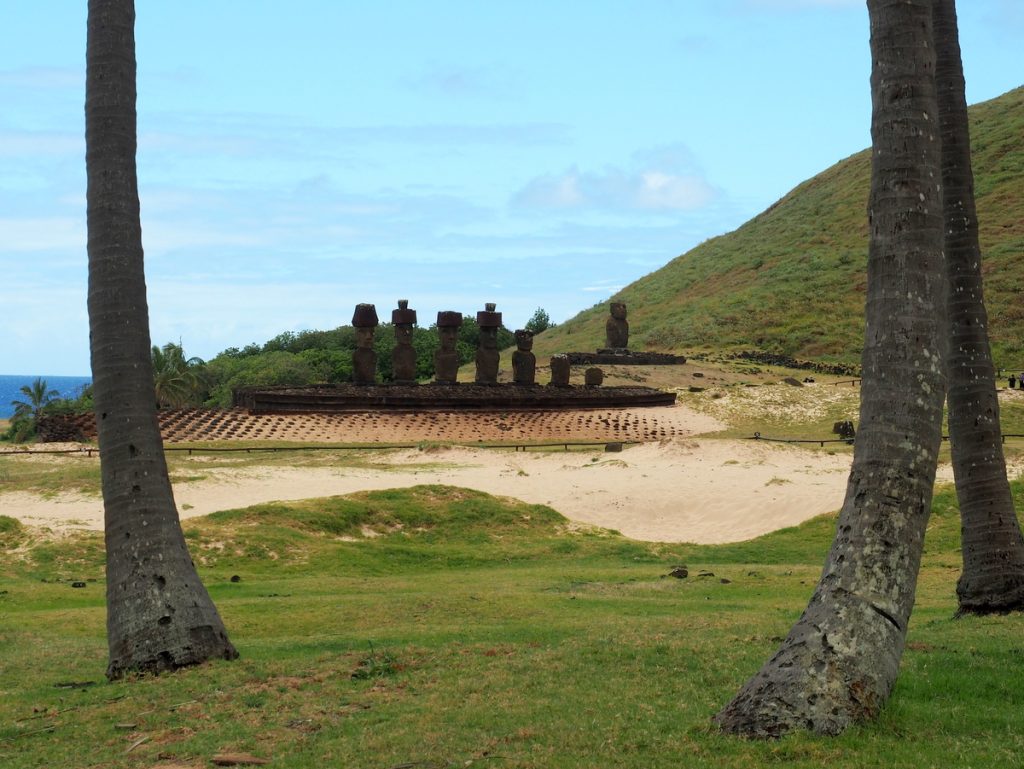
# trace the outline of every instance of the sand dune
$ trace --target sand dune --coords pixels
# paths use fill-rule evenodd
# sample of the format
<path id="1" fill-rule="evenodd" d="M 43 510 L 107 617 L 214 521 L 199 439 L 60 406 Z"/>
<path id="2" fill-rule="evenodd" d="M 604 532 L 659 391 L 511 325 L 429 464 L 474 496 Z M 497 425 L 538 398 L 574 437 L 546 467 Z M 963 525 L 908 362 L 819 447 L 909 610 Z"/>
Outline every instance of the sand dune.
<path id="1" fill-rule="evenodd" d="M 275 500 L 293 500 L 423 484 L 449 484 L 549 505 L 573 521 L 615 529 L 632 538 L 649 541 L 715 543 L 745 540 L 841 507 L 851 457 L 761 442 L 702 438 L 652 442 L 617 452 L 522 452 L 458 447 L 392 451 L 382 454 L 392 469 L 257 466 L 203 469 L 203 480 L 175 483 L 175 496 L 183 518 Z M 68 494 L 47 498 L 17 491 L 0 495 L 2 512 L 31 525 L 65 529 L 102 529 L 102 501 L 96 497 Z"/>

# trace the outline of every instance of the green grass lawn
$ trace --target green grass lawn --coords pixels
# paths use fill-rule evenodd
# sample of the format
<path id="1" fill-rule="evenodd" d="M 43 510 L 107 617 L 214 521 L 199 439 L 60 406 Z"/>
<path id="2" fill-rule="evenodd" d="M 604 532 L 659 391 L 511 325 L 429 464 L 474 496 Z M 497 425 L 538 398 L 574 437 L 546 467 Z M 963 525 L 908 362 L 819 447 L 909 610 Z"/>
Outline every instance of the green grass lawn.
<path id="1" fill-rule="evenodd" d="M 882 718 L 833 740 L 801 734 L 768 744 L 720 737 L 708 720 L 773 651 L 801 611 L 813 587 L 832 535 L 833 519 L 825 517 L 748 542 L 719 546 L 665 545 L 634 542 L 607 531 L 572 527 L 556 512 L 463 489 L 424 487 L 229 511 L 185 523 L 193 554 L 243 658 L 155 678 L 106 683 L 102 540 L 96 533 L 47 538 L 0 516 L 0 767 L 206 767 L 218 752 L 248 752 L 284 767 L 673 767 L 977 767 L 1018 765 L 1024 746 L 1023 617 L 954 620 L 959 534 L 954 495 L 947 488 L 937 496 L 903 672 Z M 685 581 L 664 576 L 676 564 L 688 565 Z"/>

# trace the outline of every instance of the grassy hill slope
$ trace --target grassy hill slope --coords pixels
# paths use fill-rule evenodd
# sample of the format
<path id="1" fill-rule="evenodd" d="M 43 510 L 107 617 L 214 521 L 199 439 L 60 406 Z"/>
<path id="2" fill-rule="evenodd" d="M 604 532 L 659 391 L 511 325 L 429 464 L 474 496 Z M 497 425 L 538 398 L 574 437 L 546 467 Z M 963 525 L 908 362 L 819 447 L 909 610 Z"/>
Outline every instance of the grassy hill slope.
<path id="1" fill-rule="evenodd" d="M 706 349 L 755 348 L 811 359 L 858 362 L 861 350 L 868 232 L 866 210 L 870 172 L 870 151 L 865 149 L 798 186 L 774 205 L 733 232 L 713 238 L 623 289 L 614 297 L 628 303 L 632 348 L 684 352 Z M 1019 259 L 1024 247 L 1024 86 L 971 108 L 972 147 L 991 334 L 997 364 L 1012 365 L 1021 358 L 1024 333 L 1024 263 Z M 604 345 L 605 301 L 536 338 L 536 351 L 544 355 L 564 351 L 588 351 Z"/>

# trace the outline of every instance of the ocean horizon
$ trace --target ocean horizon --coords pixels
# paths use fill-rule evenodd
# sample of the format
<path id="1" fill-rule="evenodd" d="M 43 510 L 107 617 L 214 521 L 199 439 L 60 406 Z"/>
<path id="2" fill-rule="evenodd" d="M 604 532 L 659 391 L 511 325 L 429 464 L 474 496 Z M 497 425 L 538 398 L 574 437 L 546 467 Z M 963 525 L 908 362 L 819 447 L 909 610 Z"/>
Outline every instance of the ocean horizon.
<path id="1" fill-rule="evenodd" d="M 62 398 L 73 398 L 80 394 L 82 388 L 91 383 L 91 376 L 58 376 L 36 375 L 0 375 L 0 419 L 9 419 L 14 413 L 13 400 L 25 401 L 26 399 L 20 388 L 27 385 L 31 387 L 37 378 L 44 380 L 48 389 L 57 390 Z"/>

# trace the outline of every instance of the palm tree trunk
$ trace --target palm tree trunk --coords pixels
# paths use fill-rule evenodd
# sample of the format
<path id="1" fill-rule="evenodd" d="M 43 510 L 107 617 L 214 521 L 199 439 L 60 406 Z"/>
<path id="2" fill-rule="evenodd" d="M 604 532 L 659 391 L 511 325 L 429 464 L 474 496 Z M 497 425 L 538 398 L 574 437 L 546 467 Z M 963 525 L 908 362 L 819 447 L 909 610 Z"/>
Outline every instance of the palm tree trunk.
<path id="1" fill-rule="evenodd" d="M 942 171 L 945 242 L 949 287 L 948 315 L 950 327 L 948 417 L 954 475 L 962 522 L 963 571 L 957 586 L 960 613 L 992 613 L 1024 608 L 1024 544 L 1008 480 L 1002 442 L 999 405 L 987 329 L 987 315 L 984 301 L 965 88 L 954 0 L 933 0 L 937 92 L 942 140 Z"/>
<path id="2" fill-rule="evenodd" d="M 835 735 L 853 723 L 875 717 L 887 699 L 897 676 L 913 602 L 940 443 L 945 384 L 940 342 L 944 334 L 940 166 L 931 35 L 931 0 L 867 0 L 871 22 L 873 163 L 869 210 L 870 234 L 863 380 L 858 438 L 847 492 L 828 560 L 810 603 L 777 652 L 714 719 L 724 731 L 755 737 L 775 737 L 797 728 Z"/>
<path id="3" fill-rule="evenodd" d="M 94 395 L 98 427 L 105 520 L 109 662 L 107 677 L 116 678 L 131 670 L 159 672 L 218 658 L 236 658 L 221 620 L 194 568 L 181 529 L 169 481 L 155 409 L 135 158 L 136 149 L 134 0 L 90 0 L 88 13 L 86 127 L 89 282 L 88 301 Z"/>

